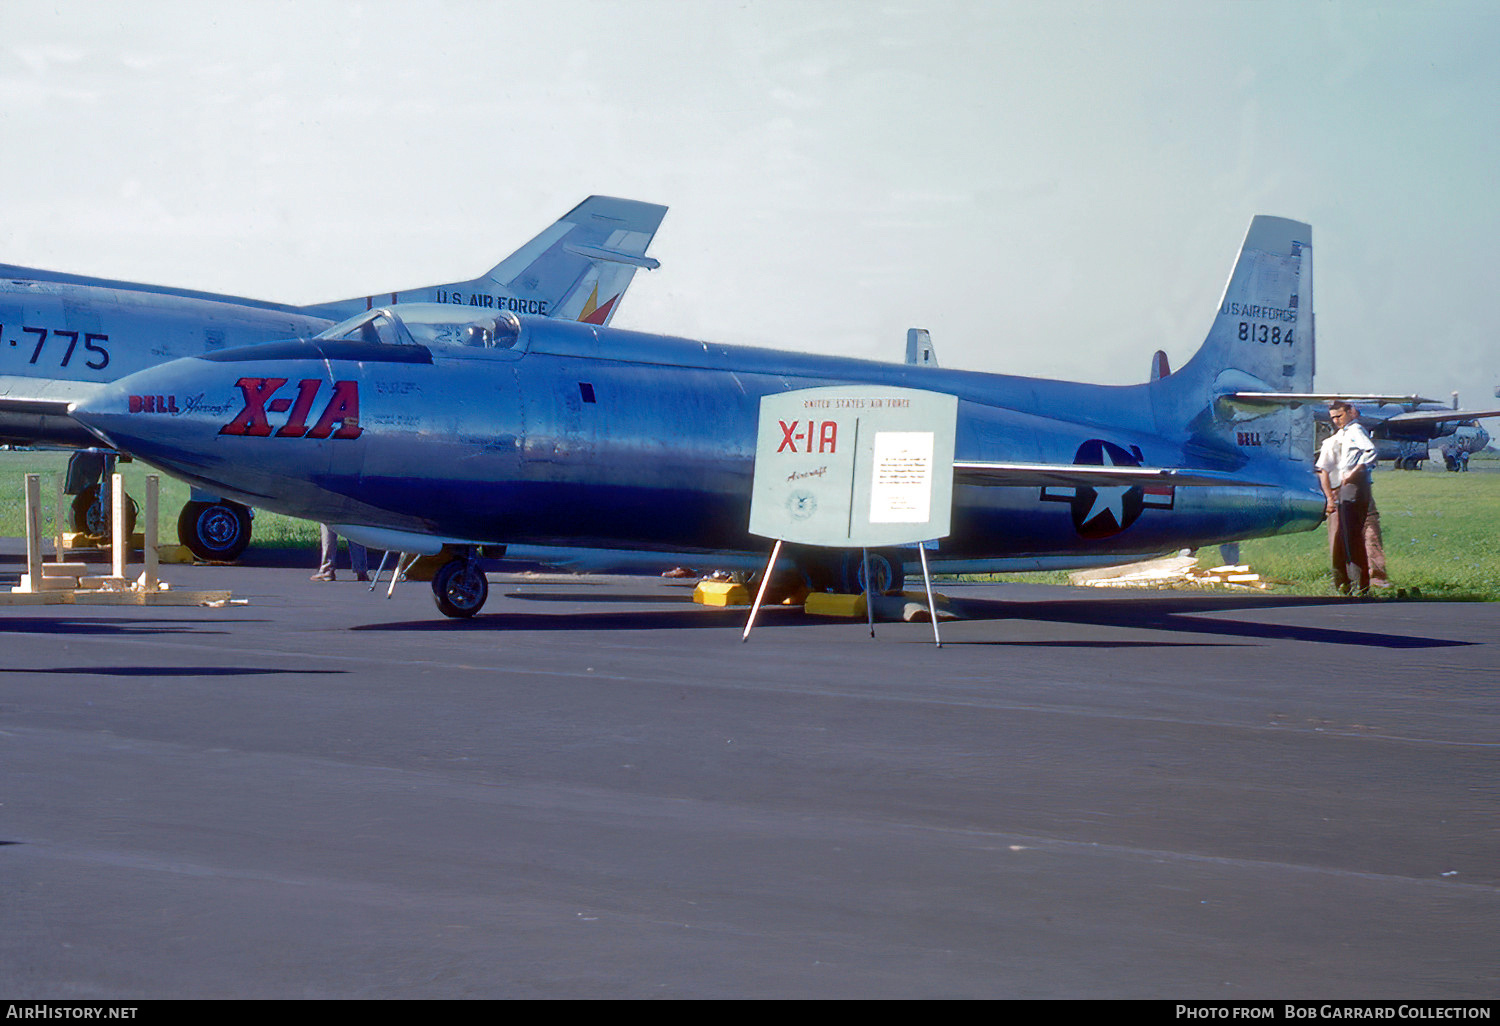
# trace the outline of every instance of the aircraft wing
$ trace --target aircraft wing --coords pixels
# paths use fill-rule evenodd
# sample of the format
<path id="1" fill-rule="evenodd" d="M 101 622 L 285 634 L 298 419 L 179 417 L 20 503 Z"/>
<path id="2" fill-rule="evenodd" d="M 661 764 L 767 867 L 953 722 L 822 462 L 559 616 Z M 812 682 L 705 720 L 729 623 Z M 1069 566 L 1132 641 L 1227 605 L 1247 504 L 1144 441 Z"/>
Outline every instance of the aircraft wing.
<path id="1" fill-rule="evenodd" d="M 1042 464 L 975 461 L 954 461 L 955 484 L 996 486 L 1130 487 L 1134 486 L 1267 487 L 1284 487 L 1280 483 L 1249 480 L 1228 473 L 1193 469 L 1077 464 Z"/>
<path id="2" fill-rule="evenodd" d="M 68 403 L 90 398 L 105 386 L 101 383 L 54 378 L 33 377 L 20 375 L 0 374 L 0 400 L 16 403 L 37 403 L 60 407 L 65 414 Z"/>
<path id="3" fill-rule="evenodd" d="M 1464 421 L 1500 416 L 1500 410 L 1472 411 L 1447 408 L 1449 409 L 1409 412 L 1393 415 L 1385 420 L 1383 424 L 1401 427 L 1408 426 L 1437 424 L 1449 422 Z"/>
<path id="4" fill-rule="evenodd" d="M 95 394 L 102 386 L 97 383 L 0 375 L 0 441 L 16 444 L 33 444 L 38 443 L 95 446 L 100 442 L 69 414 L 69 403 L 86 399 Z"/>

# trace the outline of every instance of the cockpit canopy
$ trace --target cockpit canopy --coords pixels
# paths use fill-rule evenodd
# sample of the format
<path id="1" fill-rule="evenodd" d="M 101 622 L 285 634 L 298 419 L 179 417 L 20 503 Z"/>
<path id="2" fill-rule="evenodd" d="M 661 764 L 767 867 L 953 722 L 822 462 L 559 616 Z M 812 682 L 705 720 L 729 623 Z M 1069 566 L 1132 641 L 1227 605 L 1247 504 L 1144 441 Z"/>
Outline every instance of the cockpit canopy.
<path id="1" fill-rule="evenodd" d="M 320 340 L 353 341 L 385 345 L 462 346 L 473 348 L 506 350 L 515 348 L 520 340 L 521 322 L 510 312 L 485 311 L 481 314 L 445 304 L 413 303 L 369 310 L 332 326 L 315 337 Z"/>

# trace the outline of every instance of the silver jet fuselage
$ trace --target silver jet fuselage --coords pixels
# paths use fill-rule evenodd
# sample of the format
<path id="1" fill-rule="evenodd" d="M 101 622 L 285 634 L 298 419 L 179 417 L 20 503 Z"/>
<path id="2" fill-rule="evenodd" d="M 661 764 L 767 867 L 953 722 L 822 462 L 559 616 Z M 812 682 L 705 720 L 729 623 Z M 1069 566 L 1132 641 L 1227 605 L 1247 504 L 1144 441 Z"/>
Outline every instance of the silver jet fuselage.
<path id="1" fill-rule="evenodd" d="M 376 527 L 460 542 L 689 551 L 763 551 L 768 543 L 747 533 L 759 398 L 791 389 L 857 382 L 926 389 L 959 397 L 956 460 L 1184 467 L 1234 474 L 1270 487 L 956 487 L 952 534 L 940 544 L 939 558 L 967 560 L 1154 552 L 1309 528 L 1321 519 L 1323 502 L 1309 465 L 1256 449 L 1212 418 L 1211 377 L 1117 388 L 722 345 L 521 316 L 501 344 L 467 345 L 456 339 L 410 344 L 326 338 L 284 342 L 175 361 L 123 380 L 75 411 L 97 431 L 155 465 L 247 503 L 323 522 Z M 806 428 L 783 424 L 793 447 Z"/>

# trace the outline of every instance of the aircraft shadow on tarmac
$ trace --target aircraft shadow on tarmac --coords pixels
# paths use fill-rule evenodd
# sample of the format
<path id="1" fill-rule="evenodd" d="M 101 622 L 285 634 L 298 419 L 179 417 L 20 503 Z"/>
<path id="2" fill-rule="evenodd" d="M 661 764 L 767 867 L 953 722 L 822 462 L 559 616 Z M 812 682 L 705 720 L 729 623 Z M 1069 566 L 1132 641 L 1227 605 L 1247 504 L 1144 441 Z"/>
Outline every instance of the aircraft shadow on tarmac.
<path id="1" fill-rule="evenodd" d="M 1224 640 L 1096 639 L 1030 640 L 955 638 L 950 631 L 943 645 L 1007 645 L 1041 647 L 1147 647 L 1248 644 L 1258 640 L 1301 641 L 1382 649 L 1416 649 L 1467 646 L 1476 642 L 1285 623 L 1263 623 L 1214 615 L 1244 610 L 1311 609 L 1343 604 L 1348 600 L 1311 597 L 1280 598 L 1190 595 L 1170 595 L 1123 599 L 1114 598 L 1031 601 L 963 598 L 952 602 L 952 608 L 962 616 L 959 622 L 1018 620 L 1214 636 Z M 742 628 L 749 614 L 745 608 L 710 608 L 686 605 L 685 598 L 622 594 L 581 596 L 576 594 L 536 593 L 506 596 L 515 599 L 632 604 L 683 602 L 680 608 L 608 611 L 506 612 L 482 614 L 468 620 L 423 620 L 360 625 L 353 630 L 385 631 L 505 630 L 509 631 L 668 630 L 691 628 Z M 756 628 L 825 627 L 839 621 L 804 615 L 799 608 L 766 607 L 760 613 Z"/>
<path id="2" fill-rule="evenodd" d="M 271 668 L 204 666 L 131 666 L 110 665 L 106 666 L 88 666 L 33 668 L 0 668 L 0 674 L 39 675 L 43 674 L 116 676 L 121 677 L 217 677 L 285 674 L 312 675 L 344 674 L 351 671 L 335 669 Z"/>
<path id="3" fill-rule="evenodd" d="M 145 621 L 121 617 L 59 617 L 29 616 L 0 618 L 0 633 L 68 634 L 91 635 L 148 635 L 181 633 L 199 636 L 210 634 L 228 634 L 233 632 L 225 629 L 217 629 L 214 625 L 225 622 L 184 619 L 160 619 Z M 237 625 L 269 622 L 264 620 L 239 619 L 232 622 Z"/>
<path id="4" fill-rule="evenodd" d="M 527 601 L 557 601 L 589 603 L 671 604 L 680 606 L 690 600 L 683 594 L 666 593 L 649 595 L 630 595 L 602 593 L 584 593 L 569 591 L 557 592 L 531 592 L 507 594 L 506 598 Z"/>
<path id="5" fill-rule="evenodd" d="M 970 619 L 1019 619 L 1213 635 L 1250 640 L 1302 641 L 1390 649 L 1422 649 L 1472 645 L 1470 641 L 1351 630 L 1285 622 L 1266 623 L 1204 615 L 1249 610 L 1326 607 L 1347 604 L 1347 599 L 1310 597 L 1246 598 L 1235 596 L 1171 595 L 1115 601 L 1075 599 L 1026 604 L 996 600 L 967 600 L 954 604 Z M 970 644 L 1027 644 L 998 639 Z"/>

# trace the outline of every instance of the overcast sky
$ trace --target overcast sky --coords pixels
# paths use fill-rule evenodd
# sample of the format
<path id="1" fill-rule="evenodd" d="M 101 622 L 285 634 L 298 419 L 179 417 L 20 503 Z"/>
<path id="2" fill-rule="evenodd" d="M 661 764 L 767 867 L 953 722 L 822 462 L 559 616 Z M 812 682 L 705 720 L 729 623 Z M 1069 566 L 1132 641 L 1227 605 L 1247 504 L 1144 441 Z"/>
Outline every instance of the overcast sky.
<path id="1" fill-rule="evenodd" d="M 374 3 L 6 3 L 0 9 L 0 261 L 304 303 L 473 278 L 593 192 L 659 202 L 671 208 L 651 250 L 663 268 L 638 277 L 614 325 L 740 343 L 900 360 L 908 326 L 928 326 L 945 366 L 1112 383 L 1143 381 L 1157 347 L 1180 367 L 1201 341 L 1250 218 L 1259 212 L 1310 221 L 1317 260 L 1318 388 L 1460 394 L 1467 406 L 1492 405 L 1500 374 L 1495 312 L 1500 221 L 1500 4 L 1409 2 L 791 2 L 672 0 Z"/>

